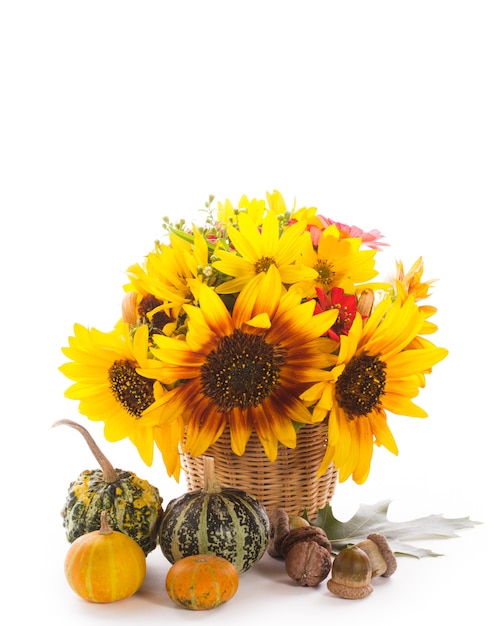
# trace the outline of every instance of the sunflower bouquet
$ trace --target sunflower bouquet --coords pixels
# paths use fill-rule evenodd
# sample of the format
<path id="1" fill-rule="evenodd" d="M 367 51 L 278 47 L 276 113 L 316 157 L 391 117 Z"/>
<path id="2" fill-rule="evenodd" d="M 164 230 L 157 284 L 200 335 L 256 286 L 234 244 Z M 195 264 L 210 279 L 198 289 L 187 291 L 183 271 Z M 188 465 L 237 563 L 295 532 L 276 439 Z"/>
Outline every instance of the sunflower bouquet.
<path id="1" fill-rule="evenodd" d="M 296 449 L 303 425 L 325 424 L 326 432 L 317 477 L 333 465 L 340 481 L 364 482 L 369 475 L 374 445 L 383 446 L 396 455 L 399 449 L 388 424 L 387 413 L 422 418 L 428 414 L 413 402 L 433 366 L 446 357 L 447 351 L 426 338 L 438 329 L 431 319 L 437 309 L 419 303 L 430 296 L 432 281 L 422 281 L 423 263 L 420 257 L 407 272 L 398 260 L 392 280 L 377 281 L 376 254 L 386 245 L 379 230 L 367 232 L 322 216 L 315 207 L 287 209 L 283 196 L 276 190 L 263 200 L 242 197 L 236 206 L 227 200 L 213 205 L 214 197 L 205 204 L 203 225 L 163 220 L 165 235 L 142 260 L 127 269 L 120 317 L 109 333 L 77 324 L 63 353 L 69 360 L 59 368 L 72 382 L 65 395 L 79 402 L 79 411 L 89 419 L 104 422 L 104 435 L 110 442 L 129 438 L 149 466 L 158 448 L 169 476 L 179 481 L 184 453 L 198 458 L 225 435 L 232 453 L 241 458 L 250 440 L 259 443 L 268 462 L 275 462 L 281 448 Z"/>

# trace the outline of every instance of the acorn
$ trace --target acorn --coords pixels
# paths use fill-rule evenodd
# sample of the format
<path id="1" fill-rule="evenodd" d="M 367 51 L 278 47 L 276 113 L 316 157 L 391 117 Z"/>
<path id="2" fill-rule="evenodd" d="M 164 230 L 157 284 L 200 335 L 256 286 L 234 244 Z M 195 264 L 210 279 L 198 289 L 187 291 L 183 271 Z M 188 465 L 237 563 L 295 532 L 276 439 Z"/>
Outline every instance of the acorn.
<path id="1" fill-rule="evenodd" d="M 355 544 L 360 548 L 366 552 L 370 560 L 372 568 L 372 577 L 380 576 L 385 577 L 389 577 L 397 570 L 397 560 L 385 536 L 379 533 L 370 533 L 367 539 Z"/>
<path id="2" fill-rule="evenodd" d="M 339 552 L 335 557 L 333 561 L 331 578 L 327 582 L 328 590 L 336 596 L 347 599 L 361 599 L 366 597 L 373 591 L 373 587 L 371 586 L 372 568 L 370 560 L 365 551 L 355 545 L 346 548 Z"/>

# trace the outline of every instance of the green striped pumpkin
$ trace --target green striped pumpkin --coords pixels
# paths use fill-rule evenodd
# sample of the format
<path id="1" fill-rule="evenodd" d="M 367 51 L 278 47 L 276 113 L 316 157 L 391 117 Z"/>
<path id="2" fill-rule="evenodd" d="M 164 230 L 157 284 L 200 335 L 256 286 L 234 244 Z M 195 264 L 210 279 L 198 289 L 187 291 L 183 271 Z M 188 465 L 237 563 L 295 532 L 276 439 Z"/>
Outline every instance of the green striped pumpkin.
<path id="1" fill-rule="evenodd" d="M 225 558 L 233 564 L 239 573 L 246 571 L 261 558 L 267 547 L 269 536 L 269 521 L 266 509 L 258 500 L 244 491 L 232 488 L 221 488 L 214 479 L 214 460 L 210 457 L 205 457 L 204 469 L 205 481 L 204 488 L 190 491 L 175 499 L 170 501 L 165 510 L 159 532 L 159 541 L 163 554 L 172 564 L 185 557 L 201 554 L 211 554 Z"/>
<path id="2" fill-rule="evenodd" d="M 82 471 L 76 480 L 70 483 L 66 499 L 61 514 L 68 541 L 72 543 L 80 536 L 99 529 L 101 524 L 101 512 L 106 511 L 110 527 L 127 535 L 137 542 L 146 555 L 156 548 L 159 525 L 163 512 L 162 504 L 163 500 L 159 493 L 158 489 L 132 472 L 114 468 L 103 454 L 85 428 L 70 420 L 60 420 L 53 425 L 65 424 L 74 428 L 82 434 L 102 469 Z"/>

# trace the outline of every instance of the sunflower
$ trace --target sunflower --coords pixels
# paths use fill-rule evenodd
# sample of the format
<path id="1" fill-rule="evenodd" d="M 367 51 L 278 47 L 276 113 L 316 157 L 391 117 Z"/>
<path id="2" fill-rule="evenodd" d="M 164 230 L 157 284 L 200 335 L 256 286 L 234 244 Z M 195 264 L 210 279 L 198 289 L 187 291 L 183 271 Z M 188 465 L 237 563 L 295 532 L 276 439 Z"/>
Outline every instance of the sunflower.
<path id="1" fill-rule="evenodd" d="M 314 405 L 313 412 L 319 420 L 328 416 L 328 445 L 324 459 L 319 470 L 321 476 L 333 461 L 339 472 L 339 480 L 343 482 L 351 475 L 356 483 L 364 483 L 368 476 L 374 444 L 382 445 L 394 454 L 398 453 L 397 445 L 387 423 L 386 411 L 412 417 L 427 417 L 426 412 L 411 401 L 417 395 L 425 380 L 424 374 L 447 355 L 447 350 L 429 344 L 426 348 L 407 349 L 423 326 L 424 315 L 417 306 L 413 297 L 408 297 L 404 303 L 387 296 L 378 304 L 365 324 L 358 312 L 347 336 L 340 336 L 340 348 L 335 366 L 328 374 L 327 380 L 322 379 L 301 396 L 308 406 Z"/>
<path id="2" fill-rule="evenodd" d="M 304 239 L 302 254 L 302 263 L 316 271 L 316 278 L 300 283 L 300 288 L 304 289 L 304 294 L 308 297 L 314 297 L 316 287 L 322 288 L 327 294 L 334 287 L 339 287 L 347 293 L 355 293 L 356 285 L 368 281 L 377 276 L 378 272 L 374 269 L 376 250 L 361 250 L 361 240 L 357 238 L 341 238 L 338 228 L 332 224 L 322 232 L 317 248 L 313 247 L 312 238 Z"/>
<path id="3" fill-rule="evenodd" d="M 278 442 L 292 449 L 296 444 L 296 424 L 313 423 L 316 419 L 300 399 L 300 394 L 323 375 L 335 358 L 322 348 L 328 340 L 320 338 L 334 322 L 338 314 L 337 310 L 326 311 L 314 316 L 315 301 L 301 303 L 300 294 L 285 291 L 276 270 L 272 267 L 253 278 L 238 296 L 231 315 L 219 296 L 207 285 L 201 285 L 198 307 L 185 305 L 186 312 L 189 317 L 188 332 L 183 342 L 157 335 L 157 347 L 150 350 L 161 363 L 159 370 L 139 369 L 142 376 L 156 376 L 164 385 L 173 387 L 162 402 L 158 401 L 144 413 L 159 419 L 166 414 L 170 420 L 183 419 L 186 425 L 185 450 L 193 456 L 202 455 L 229 426 L 232 451 L 241 456 L 251 435 L 255 431 L 270 461 L 277 458 Z"/>
<path id="4" fill-rule="evenodd" d="M 193 244 L 174 233 L 170 233 L 170 245 L 162 244 L 156 244 L 155 249 L 148 254 L 143 264 L 134 264 L 128 268 L 127 273 L 131 283 L 124 286 L 125 291 L 136 291 L 142 295 L 150 294 L 162 302 L 169 308 L 179 308 L 185 303 L 194 301 L 194 287 L 196 282 L 203 280 L 201 271 L 208 263 L 208 245 L 197 229 L 194 228 Z"/>
<path id="5" fill-rule="evenodd" d="M 152 368 L 160 365 L 148 359 L 148 327 L 144 325 L 138 327 L 134 333 L 130 334 L 129 325 L 119 322 L 112 332 L 105 333 L 95 329 L 88 329 L 79 324 L 74 325 L 74 336 L 69 338 L 69 346 L 62 349 L 63 353 L 71 360 L 58 368 L 64 375 L 74 382 L 64 393 L 67 398 L 79 400 L 79 411 L 93 421 L 104 421 L 104 435 L 110 441 L 117 441 L 128 437 L 138 450 L 141 457 L 146 464 L 152 465 L 155 437 L 155 429 L 158 425 L 153 419 L 145 415 L 145 410 L 154 403 L 156 399 L 162 398 L 166 391 L 159 382 L 149 377 L 143 377 L 136 370 L 140 367 Z M 176 464 L 178 458 L 168 455 L 166 462 L 171 474 L 178 475 L 179 468 Z M 169 437 L 170 427 L 167 421 L 157 433 L 159 444 Z"/>
<path id="6" fill-rule="evenodd" d="M 269 210 L 260 229 L 254 220 L 247 213 L 239 213 L 238 218 L 238 229 L 232 225 L 227 228 L 233 251 L 219 250 L 215 254 L 221 259 L 212 264 L 215 269 L 234 278 L 224 283 L 216 288 L 217 293 L 224 294 L 237 293 L 259 274 L 267 272 L 270 267 L 275 267 L 279 273 L 282 283 L 291 284 L 304 280 L 314 280 L 317 276 L 317 272 L 309 267 L 303 265 L 300 261 L 300 257 L 304 240 L 310 245 L 310 235 L 305 230 L 306 222 L 298 222 L 290 226 L 280 235 L 280 222 L 275 211 Z"/>

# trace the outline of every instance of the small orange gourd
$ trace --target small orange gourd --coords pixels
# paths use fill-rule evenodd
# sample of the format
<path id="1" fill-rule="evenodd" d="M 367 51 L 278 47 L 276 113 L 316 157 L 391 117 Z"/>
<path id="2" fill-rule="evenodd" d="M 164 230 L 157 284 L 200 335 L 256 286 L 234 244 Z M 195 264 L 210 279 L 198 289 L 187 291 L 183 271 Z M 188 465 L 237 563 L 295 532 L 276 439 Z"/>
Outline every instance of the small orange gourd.
<path id="1" fill-rule="evenodd" d="M 237 591 L 239 583 L 239 575 L 237 570 L 230 561 L 222 557 L 211 554 L 200 554 L 185 557 L 175 562 L 168 571 L 165 583 L 167 593 L 173 602 L 184 608 L 195 610 L 206 610 L 215 608 L 231 599 Z"/>
<path id="2" fill-rule="evenodd" d="M 121 532 L 112 530 L 108 524 L 106 511 L 101 512 L 101 528 L 78 537 L 71 545 L 65 559 L 64 569 L 66 578 L 70 586 L 80 597 L 91 602 L 100 603 L 107 603 L 117 601 L 133 595 L 141 586 L 144 580 L 146 572 L 146 560 L 145 553 L 136 541 Z"/>

